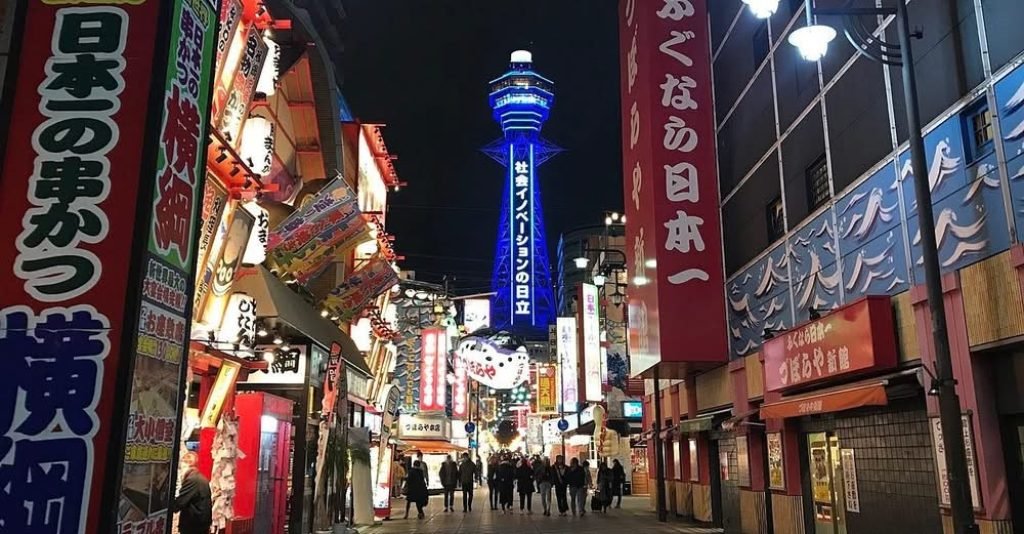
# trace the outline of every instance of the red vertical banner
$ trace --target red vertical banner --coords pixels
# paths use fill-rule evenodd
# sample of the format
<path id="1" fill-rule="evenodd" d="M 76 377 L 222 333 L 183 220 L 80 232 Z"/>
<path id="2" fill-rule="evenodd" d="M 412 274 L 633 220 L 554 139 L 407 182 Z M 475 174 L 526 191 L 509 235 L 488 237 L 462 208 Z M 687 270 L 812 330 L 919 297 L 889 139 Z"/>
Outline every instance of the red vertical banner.
<path id="1" fill-rule="evenodd" d="M 629 335 L 633 374 L 658 364 L 715 363 L 728 359 L 720 219 L 707 0 L 622 0 L 620 18 L 623 123 L 624 181 L 627 217 L 628 269 L 631 275 Z M 666 365 L 668 373 L 685 372 L 684 365 Z"/>
<path id="2" fill-rule="evenodd" d="M 461 420 L 466 419 L 469 415 L 469 407 L 468 397 L 469 387 L 468 374 L 465 359 L 456 357 L 454 360 L 454 375 L 455 379 L 452 388 L 452 418 Z"/>
<path id="3" fill-rule="evenodd" d="M 445 410 L 446 398 L 446 376 L 447 372 L 446 353 L 447 347 L 446 330 L 438 328 L 428 328 L 421 331 L 420 399 L 419 406 L 420 411 L 424 412 Z"/>

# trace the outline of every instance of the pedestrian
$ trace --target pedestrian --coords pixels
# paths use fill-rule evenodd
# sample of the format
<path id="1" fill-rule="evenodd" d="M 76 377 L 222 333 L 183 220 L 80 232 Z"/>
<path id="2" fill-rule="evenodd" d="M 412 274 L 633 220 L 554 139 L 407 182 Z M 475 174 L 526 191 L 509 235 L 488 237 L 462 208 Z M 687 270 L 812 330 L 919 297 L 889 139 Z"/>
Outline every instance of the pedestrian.
<path id="1" fill-rule="evenodd" d="M 186 472 L 177 496 L 173 504 L 173 512 L 179 512 L 179 534 L 204 534 L 208 533 L 212 524 L 212 497 L 208 480 L 197 470 L 198 455 L 190 451 L 183 456 L 182 463 Z"/>
<path id="2" fill-rule="evenodd" d="M 479 455 L 477 455 L 475 463 L 476 471 L 476 481 L 478 485 L 482 485 L 483 469 L 483 465 L 481 459 Z"/>
<path id="3" fill-rule="evenodd" d="M 488 460 L 487 476 L 489 492 L 489 499 L 491 510 L 498 510 L 499 494 L 497 481 L 498 463 L 497 456 L 491 455 Z"/>
<path id="4" fill-rule="evenodd" d="M 598 465 L 597 482 L 594 495 L 598 502 L 600 509 L 603 513 L 607 513 L 607 510 L 611 504 L 613 492 L 613 473 L 611 468 L 607 466 L 606 462 L 602 460 Z"/>
<path id="5" fill-rule="evenodd" d="M 534 479 L 540 495 L 544 516 L 551 516 L 551 510 L 552 469 L 548 457 L 541 459 L 537 459 L 533 466 Z"/>
<path id="6" fill-rule="evenodd" d="M 425 516 L 423 509 L 428 504 L 428 492 L 426 479 L 424 475 L 424 470 L 420 460 L 415 460 L 407 475 L 406 488 L 406 497 L 407 501 L 405 519 L 408 519 L 411 505 L 415 504 L 418 511 L 418 518 L 422 520 Z"/>
<path id="7" fill-rule="evenodd" d="M 552 481 L 554 485 L 557 503 L 560 516 L 565 516 L 569 508 L 567 500 L 568 479 L 569 471 L 565 463 L 563 455 L 557 455 L 552 474 Z"/>
<path id="8" fill-rule="evenodd" d="M 580 465 L 578 458 L 573 458 L 567 471 L 566 476 L 569 491 L 572 514 L 575 516 L 578 510 L 580 516 L 584 516 L 586 512 L 586 483 L 587 475 L 584 474 L 585 468 Z"/>
<path id="9" fill-rule="evenodd" d="M 611 497 L 617 497 L 615 508 L 621 508 L 625 479 L 625 472 L 623 467 L 619 460 L 613 460 L 612 473 L 612 493 Z"/>
<path id="10" fill-rule="evenodd" d="M 525 508 L 525 512 L 532 516 L 532 496 L 535 491 L 533 469 L 528 460 L 524 458 L 520 461 L 516 471 L 516 477 L 518 492 L 520 496 L 520 513 L 523 514 Z"/>
<path id="11" fill-rule="evenodd" d="M 444 512 L 454 512 L 454 500 L 455 490 L 459 483 L 459 469 L 449 453 L 439 469 L 439 476 L 443 490 L 444 500 Z"/>
<path id="12" fill-rule="evenodd" d="M 423 454 L 420 450 L 416 454 L 416 459 L 419 463 L 421 471 L 422 471 L 424 480 L 429 488 L 429 478 L 428 467 L 426 463 L 423 458 Z"/>
<path id="13" fill-rule="evenodd" d="M 480 476 L 477 470 L 477 466 L 470 458 L 469 453 L 463 453 L 462 457 L 462 461 L 459 465 L 459 478 L 461 485 L 463 500 L 463 509 L 464 513 L 472 511 L 472 507 L 474 486 L 474 481 L 479 480 Z"/>
<path id="14" fill-rule="evenodd" d="M 391 491 L 393 499 L 401 496 L 404 483 L 406 478 L 405 459 L 401 455 L 393 462 L 392 469 L 392 486 Z"/>
<path id="15" fill-rule="evenodd" d="M 502 513 L 512 513 L 513 499 L 515 476 L 515 471 L 508 458 L 503 458 L 498 466 L 497 479 L 497 483 L 500 495 L 500 500 Z"/>

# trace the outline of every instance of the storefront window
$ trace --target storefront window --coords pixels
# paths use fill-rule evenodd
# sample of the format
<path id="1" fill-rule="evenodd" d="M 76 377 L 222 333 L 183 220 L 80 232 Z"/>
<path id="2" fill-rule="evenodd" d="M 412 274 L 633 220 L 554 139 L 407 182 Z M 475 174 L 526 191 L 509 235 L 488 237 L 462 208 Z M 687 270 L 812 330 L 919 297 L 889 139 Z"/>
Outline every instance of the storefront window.
<path id="1" fill-rule="evenodd" d="M 672 477 L 682 479 L 681 462 L 681 441 L 673 441 L 673 460 Z"/>
<path id="2" fill-rule="evenodd" d="M 748 449 L 748 441 L 746 436 L 736 436 L 737 472 L 737 480 L 739 485 L 747 487 L 751 485 Z"/>
<path id="3" fill-rule="evenodd" d="M 698 455 L 697 440 L 694 438 L 689 438 L 688 442 L 689 450 L 690 480 L 694 482 L 699 481 L 699 470 Z"/>

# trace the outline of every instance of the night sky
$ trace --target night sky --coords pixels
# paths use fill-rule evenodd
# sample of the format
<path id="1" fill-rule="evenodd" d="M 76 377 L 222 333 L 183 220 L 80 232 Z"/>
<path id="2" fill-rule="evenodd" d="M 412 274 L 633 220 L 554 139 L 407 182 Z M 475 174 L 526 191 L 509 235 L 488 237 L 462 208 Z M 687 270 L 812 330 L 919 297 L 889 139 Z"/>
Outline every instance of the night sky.
<path id="1" fill-rule="evenodd" d="M 504 174 L 500 166 L 478 150 L 502 135 L 487 103 L 488 82 L 507 70 L 510 52 L 523 47 L 532 50 L 536 70 L 556 83 L 556 101 L 542 135 L 567 150 L 538 169 L 547 235 L 553 265 L 559 233 L 580 226 L 602 223 L 604 210 L 622 210 L 617 0 L 344 0 L 348 15 L 343 92 L 354 114 L 363 121 L 385 123 L 384 135 L 390 151 L 399 157 L 395 168 L 408 187 L 390 196 L 389 232 L 396 235 L 396 252 L 407 257 L 400 266 L 417 271 L 419 280 L 439 281 L 444 274 L 454 276 L 459 294 L 489 290 Z"/>

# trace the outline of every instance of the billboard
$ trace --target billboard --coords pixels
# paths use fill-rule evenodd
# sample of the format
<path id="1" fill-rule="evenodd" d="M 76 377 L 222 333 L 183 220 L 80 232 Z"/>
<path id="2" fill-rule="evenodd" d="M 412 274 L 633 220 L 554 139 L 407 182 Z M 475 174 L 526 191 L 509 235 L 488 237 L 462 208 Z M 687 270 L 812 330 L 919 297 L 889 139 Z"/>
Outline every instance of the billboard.
<path id="1" fill-rule="evenodd" d="M 716 161 L 714 110 L 711 80 L 711 54 L 708 30 L 708 0 L 665 2 L 620 1 L 620 45 L 624 172 L 627 225 L 627 265 L 632 277 L 629 295 L 629 337 L 632 375 L 664 362 L 662 378 L 686 372 L 687 363 L 724 363 L 728 356 L 718 184 Z"/>
<path id="2" fill-rule="evenodd" d="M 558 334 L 558 360 L 561 367 L 562 399 L 562 406 L 561 411 L 574 412 L 579 401 L 578 387 L 579 383 L 578 368 L 578 351 L 577 328 L 576 317 L 558 317 L 556 323 Z"/>
<path id="3" fill-rule="evenodd" d="M 584 399 L 589 402 L 598 402 L 602 400 L 603 352 L 600 341 L 600 334 L 598 294 L 598 287 L 590 284 L 580 284 L 580 303 L 579 307 L 580 321 L 582 328 L 582 349 L 584 369 Z"/>
<path id="4" fill-rule="evenodd" d="M 467 334 L 471 334 L 477 330 L 490 327 L 490 299 L 467 299 L 464 301 L 463 322 Z"/>
<path id="5" fill-rule="evenodd" d="M 444 329 L 434 328 L 428 328 L 421 331 L 421 359 L 419 384 L 420 388 L 420 395 L 419 410 L 425 412 L 446 410 L 446 403 L 447 345 L 447 335 Z"/>

